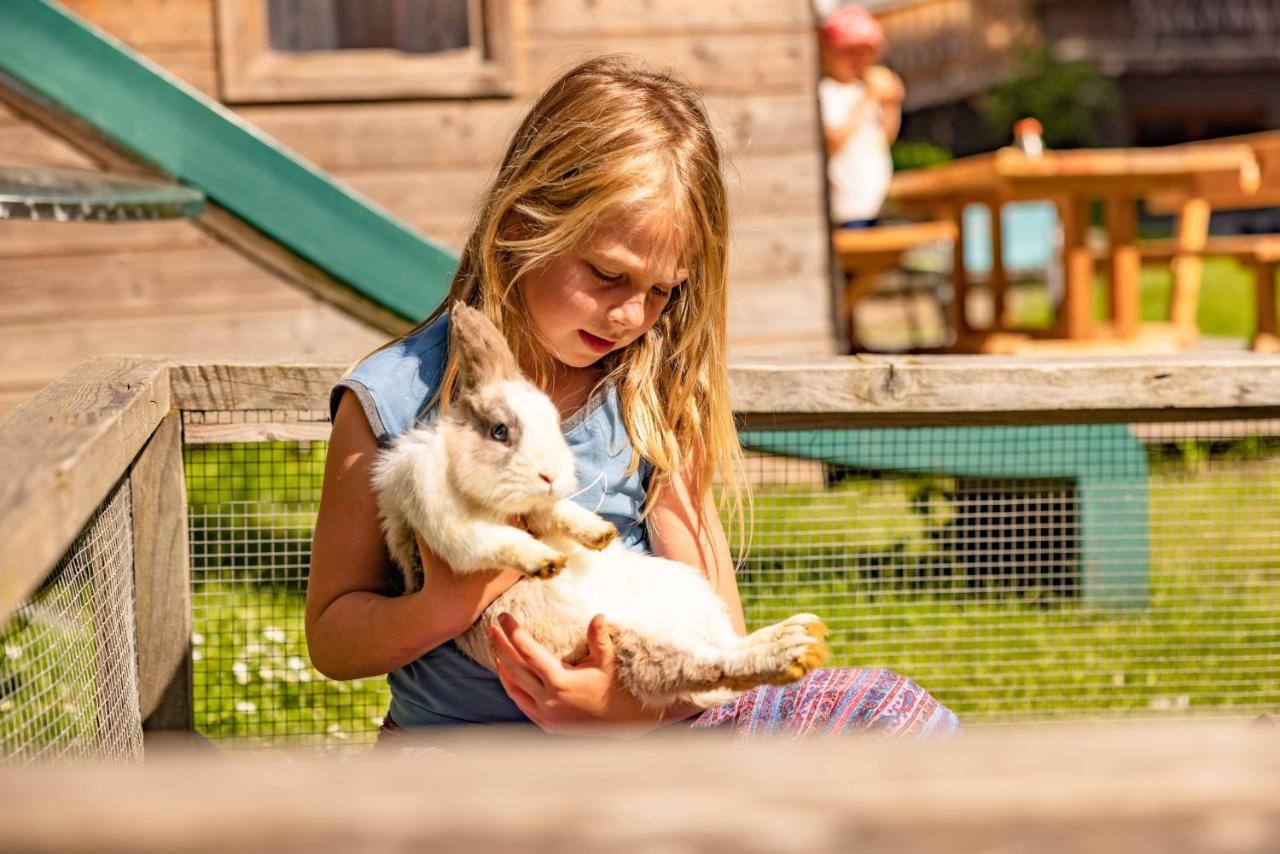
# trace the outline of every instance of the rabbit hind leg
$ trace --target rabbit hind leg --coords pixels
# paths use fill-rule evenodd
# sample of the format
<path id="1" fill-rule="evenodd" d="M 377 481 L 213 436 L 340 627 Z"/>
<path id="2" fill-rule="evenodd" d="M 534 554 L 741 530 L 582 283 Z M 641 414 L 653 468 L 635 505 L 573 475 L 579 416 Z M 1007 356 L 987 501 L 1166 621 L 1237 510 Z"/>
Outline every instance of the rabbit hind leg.
<path id="1" fill-rule="evenodd" d="M 645 705 L 661 707 L 682 699 L 693 699 L 701 705 L 710 700 L 725 701 L 732 698 L 732 693 L 766 684 L 786 684 L 796 680 L 826 660 L 825 626 L 812 615 L 800 615 L 739 640 L 729 649 L 708 648 L 699 653 L 670 642 L 654 640 L 622 627 L 611 627 L 620 680 Z"/>

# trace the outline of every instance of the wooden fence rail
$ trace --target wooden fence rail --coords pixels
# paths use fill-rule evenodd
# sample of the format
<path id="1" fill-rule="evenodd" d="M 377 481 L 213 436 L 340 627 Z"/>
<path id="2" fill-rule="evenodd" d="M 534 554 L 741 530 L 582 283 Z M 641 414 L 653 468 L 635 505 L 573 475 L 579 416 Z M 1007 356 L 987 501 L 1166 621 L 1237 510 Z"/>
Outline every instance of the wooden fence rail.
<path id="1" fill-rule="evenodd" d="M 333 761 L 315 757 L 177 755 L 152 757 L 144 766 L 38 768 L 0 771 L 0 850 L 128 852 L 221 851 L 478 851 L 885 852 L 1163 852 L 1248 854 L 1280 850 L 1280 743 L 1273 728 L 1185 724 L 1124 729 L 987 731 L 961 735 L 946 744 L 902 744 L 864 738 L 802 743 L 732 743 L 712 733 L 657 735 L 635 742 L 467 733 L 435 740 L 448 751 Z"/>

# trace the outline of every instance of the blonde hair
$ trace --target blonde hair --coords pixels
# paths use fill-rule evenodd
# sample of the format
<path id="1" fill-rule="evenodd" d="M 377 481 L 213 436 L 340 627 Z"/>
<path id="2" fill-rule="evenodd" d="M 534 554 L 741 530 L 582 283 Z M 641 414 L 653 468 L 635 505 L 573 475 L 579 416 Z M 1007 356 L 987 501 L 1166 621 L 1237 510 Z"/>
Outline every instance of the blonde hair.
<path id="1" fill-rule="evenodd" d="M 595 227 L 612 217 L 671 212 L 688 278 L 675 291 L 653 327 L 631 345 L 603 357 L 604 381 L 615 383 L 633 449 L 632 472 L 642 457 L 653 465 L 645 513 L 677 472 L 686 471 L 696 453 L 701 453 L 701 470 L 688 472 L 704 485 L 717 475 L 722 483 L 721 501 L 731 498 L 740 517 L 742 504 L 741 450 L 731 411 L 726 367 L 727 261 L 728 212 L 719 147 L 701 99 L 691 87 L 669 75 L 647 71 L 621 55 L 606 55 L 587 61 L 564 74 L 543 93 L 517 129 L 483 202 L 446 300 L 418 329 L 434 321 L 457 299 L 482 311 L 502 332 L 535 383 L 544 388 L 554 363 L 527 320 L 519 285 L 524 276 L 589 238 Z M 451 401 L 458 374 L 452 352 L 438 396 Z"/>

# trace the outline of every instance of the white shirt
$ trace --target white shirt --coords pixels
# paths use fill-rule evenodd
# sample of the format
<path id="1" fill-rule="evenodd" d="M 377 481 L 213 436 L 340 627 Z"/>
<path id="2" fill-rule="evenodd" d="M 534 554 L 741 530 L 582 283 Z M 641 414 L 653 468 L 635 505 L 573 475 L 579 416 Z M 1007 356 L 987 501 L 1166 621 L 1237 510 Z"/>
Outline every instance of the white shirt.
<path id="1" fill-rule="evenodd" d="M 858 125 L 837 151 L 828 156 L 828 175 L 832 221 L 836 223 L 875 218 L 879 213 L 887 191 L 893 168 L 884 126 L 883 110 L 879 103 L 873 100 L 866 105 Z M 861 81 L 843 83 L 824 77 L 818 83 L 818 94 L 822 122 L 827 129 L 844 127 L 850 115 L 864 99 L 869 98 Z"/>

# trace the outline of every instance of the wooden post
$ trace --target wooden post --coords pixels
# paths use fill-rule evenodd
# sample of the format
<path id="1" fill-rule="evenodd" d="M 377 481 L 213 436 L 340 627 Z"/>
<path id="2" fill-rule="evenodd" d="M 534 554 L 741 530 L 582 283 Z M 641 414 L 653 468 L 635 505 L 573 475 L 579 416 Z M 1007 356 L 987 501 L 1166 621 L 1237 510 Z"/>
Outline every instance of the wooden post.
<path id="1" fill-rule="evenodd" d="M 1002 202 L 992 202 L 987 205 L 990 212 L 992 252 L 992 264 L 989 283 L 993 305 L 991 330 L 1000 330 L 1007 326 L 1005 315 L 1008 276 L 1003 261 Z"/>
<path id="2" fill-rule="evenodd" d="M 1111 249 L 1110 302 L 1115 335 L 1124 338 L 1136 337 L 1140 320 L 1140 282 L 1141 260 L 1140 253 L 1134 242 L 1136 235 L 1136 215 L 1133 200 L 1115 195 L 1107 200 L 1108 227 Z"/>
<path id="3" fill-rule="evenodd" d="M 145 730 L 191 730 L 194 726 L 192 695 L 190 574 L 187 541 L 186 493 L 183 469 L 180 413 L 172 410 L 163 420 L 137 460 L 129 476 L 133 515 L 134 563 L 137 609 L 138 681 L 139 705 Z"/>
<path id="4" fill-rule="evenodd" d="M 1280 352 L 1280 333 L 1277 329 L 1277 301 L 1275 283 L 1275 278 L 1278 262 L 1273 260 L 1256 260 L 1254 264 L 1256 317 L 1256 330 L 1253 342 L 1253 349 L 1262 352 Z"/>
<path id="5" fill-rule="evenodd" d="M 1057 336 L 1072 339 L 1086 339 L 1094 336 L 1092 283 L 1094 268 L 1092 257 L 1086 244 L 1086 233 L 1088 225 L 1088 208 L 1085 200 L 1074 197 L 1066 197 L 1058 200 L 1059 214 L 1062 222 L 1064 238 L 1063 254 L 1065 290 L 1057 324 Z"/>
<path id="6" fill-rule="evenodd" d="M 1202 197 L 1193 197 L 1185 200 L 1180 209 L 1177 239 L 1179 254 L 1174 257 L 1172 267 L 1174 280 L 1170 319 L 1183 346 L 1193 343 L 1199 336 L 1196 323 L 1202 267 L 1201 253 L 1206 244 L 1210 209 L 1208 201 Z"/>

